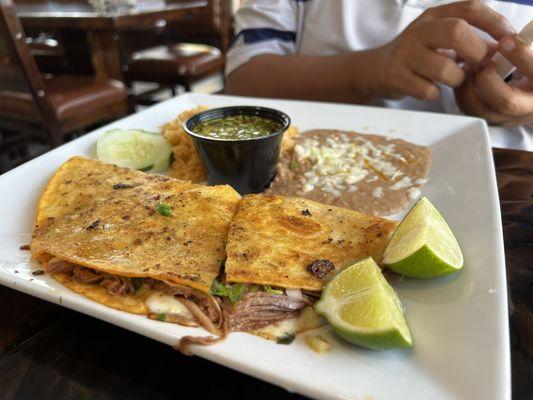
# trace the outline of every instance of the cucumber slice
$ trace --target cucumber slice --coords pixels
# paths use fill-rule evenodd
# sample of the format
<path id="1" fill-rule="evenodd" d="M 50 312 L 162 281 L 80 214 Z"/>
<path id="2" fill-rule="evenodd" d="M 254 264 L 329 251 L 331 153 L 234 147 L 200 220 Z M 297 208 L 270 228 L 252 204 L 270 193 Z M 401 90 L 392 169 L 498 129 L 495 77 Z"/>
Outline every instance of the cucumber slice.
<path id="1" fill-rule="evenodd" d="M 111 163 L 121 166 L 148 172 L 162 172 L 166 170 L 170 167 L 172 151 L 172 147 L 160 134 L 141 130 L 114 129 L 103 134 L 97 141 L 96 148 L 97 158 L 102 161 Z"/>

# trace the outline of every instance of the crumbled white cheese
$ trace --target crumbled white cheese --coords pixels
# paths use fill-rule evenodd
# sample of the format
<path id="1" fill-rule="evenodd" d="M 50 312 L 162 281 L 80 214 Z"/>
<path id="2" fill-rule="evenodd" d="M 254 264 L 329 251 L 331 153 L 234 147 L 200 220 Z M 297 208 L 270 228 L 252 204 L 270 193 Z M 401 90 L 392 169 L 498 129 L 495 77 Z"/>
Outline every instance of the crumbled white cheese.
<path id="1" fill-rule="evenodd" d="M 372 197 L 377 198 L 381 198 L 383 195 L 383 188 L 381 187 L 377 187 L 373 189 L 372 193 Z"/>
<path id="2" fill-rule="evenodd" d="M 405 175 L 390 162 L 390 158 L 404 158 L 394 153 L 395 147 L 394 143 L 386 144 L 375 144 L 368 140 L 360 137 L 354 139 L 345 134 L 327 137 L 322 145 L 317 139 L 309 138 L 296 145 L 294 149 L 296 160 L 299 162 L 305 160 L 311 164 L 310 170 L 303 174 L 301 182 L 303 192 L 308 192 L 315 189 L 319 189 L 338 197 L 344 190 L 353 193 L 357 188 L 357 183 L 368 178 L 365 182 L 373 182 L 379 178 L 394 181 Z M 412 186 L 410 177 L 408 185 L 405 177 L 394 184 L 399 188 Z"/>
<path id="3" fill-rule="evenodd" d="M 407 190 L 407 194 L 410 200 L 413 200 L 419 197 L 421 193 L 420 189 L 416 187 L 412 187 Z"/>
<path id="4" fill-rule="evenodd" d="M 375 159 L 369 161 L 372 167 L 379 171 L 380 172 L 386 177 L 392 180 L 394 176 L 398 176 L 398 174 L 402 175 L 402 174 L 393 164 L 388 161 L 386 161 L 379 159 Z"/>
<path id="5" fill-rule="evenodd" d="M 391 186 L 391 189 L 394 190 L 398 190 L 410 187 L 411 185 L 412 187 L 412 180 L 410 177 L 406 176 L 395 183 Z"/>

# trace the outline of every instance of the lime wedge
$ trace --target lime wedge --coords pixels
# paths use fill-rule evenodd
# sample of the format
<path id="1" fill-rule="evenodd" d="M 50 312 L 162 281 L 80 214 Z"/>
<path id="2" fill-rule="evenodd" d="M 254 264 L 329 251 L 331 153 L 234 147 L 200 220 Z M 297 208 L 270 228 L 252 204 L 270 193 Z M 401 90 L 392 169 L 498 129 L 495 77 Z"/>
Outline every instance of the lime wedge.
<path id="1" fill-rule="evenodd" d="M 450 274 L 460 270 L 464 264 L 463 254 L 453 233 L 439 212 L 425 196 L 417 202 L 397 228 L 384 252 L 383 264 L 393 271 L 406 276 L 420 278 L 432 278 Z"/>
<path id="2" fill-rule="evenodd" d="M 379 267 L 371 258 L 367 258 L 343 270 L 332 279 L 326 286 L 319 301 L 315 305 L 315 310 L 326 318 L 336 333 L 350 342 L 362 346 L 373 349 L 386 349 L 412 346 L 412 339 L 405 319 L 403 315 L 401 304 L 395 292 L 383 276 Z"/>

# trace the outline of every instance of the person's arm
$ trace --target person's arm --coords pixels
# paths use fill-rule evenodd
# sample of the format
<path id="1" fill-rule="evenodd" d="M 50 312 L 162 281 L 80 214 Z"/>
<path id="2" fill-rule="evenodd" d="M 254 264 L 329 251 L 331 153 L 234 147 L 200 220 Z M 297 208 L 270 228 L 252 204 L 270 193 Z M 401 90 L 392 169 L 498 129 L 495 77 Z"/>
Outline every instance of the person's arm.
<path id="1" fill-rule="evenodd" d="M 456 61 L 443 53 L 438 49 L 453 49 L 460 59 L 475 67 L 484 60 L 488 49 L 487 44 L 473 31 L 472 26 L 476 26 L 498 39 L 512 31 L 508 22 L 500 15 L 480 1 L 465 1 L 428 9 L 389 44 L 379 48 L 330 56 L 286 55 L 282 56 L 263 54 L 255 57 L 235 70 L 227 77 L 225 92 L 229 94 L 334 101 L 358 103 L 367 103 L 376 97 L 397 98 L 408 96 L 426 100 L 435 100 L 441 95 L 437 84 L 442 83 L 455 88 L 463 83 L 466 75 Z"/>
<path id="2" fill-rule="evenodd" d="M 346 102 L 351 103 L 367 103 L 373 98 L 377 90 L 374 79 L 369 79 L 374 73 L 373 69 L 377 61 L 377 55 L 375 50 L 326 56 L 290 55 L 282 55 L 266 54 L 255 57 L 229 75 L 226 81 L 225 92 L 236 95 L 285 98 Z"/>

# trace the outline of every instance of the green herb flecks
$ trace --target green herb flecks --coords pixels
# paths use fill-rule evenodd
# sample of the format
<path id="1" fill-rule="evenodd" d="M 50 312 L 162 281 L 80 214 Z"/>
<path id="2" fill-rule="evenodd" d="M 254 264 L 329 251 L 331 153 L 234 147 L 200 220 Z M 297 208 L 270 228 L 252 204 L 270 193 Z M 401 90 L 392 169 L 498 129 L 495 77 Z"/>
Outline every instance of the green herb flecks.
<path id="1" fill-rule="evenodd" d="M 194 132 L 203 136 L 228 140 L 238 140 L 249 139 L 266 136 L 278 130 L 282 127 L 281 123 L 275 120 L 269 118 L 265 118 L 255 115 L 234 115 L 220 118 L 216 118 L 198 123 L 193 129 Z"/>
<path id="2" fill-rule="evenodd" d="M 228 295 L 229 298 L 232 303 L 235 303 L 240 300 L 240 299 L 244 293 L 245 293 L 246 289 L 244 285 L 240 283 L 236 283 L 230 287 Z"/>
<path id="3" fill-rule="evenodd" d="M 295 339 L 295 335 L 293 333 L 285 332 L 277 339 L 276 343 L 279 344 L 287 345 L 291 344 L 294 340 Z"/>
<path id="4" fill-rule="evenodd" d="M 158 202 L 155 207 L 156 211 L 162 215 L 165 216 L 170 216 L 171 214 L 171 210 L 170 206 L 161 202 Z"/>
<path id="5" fill-rule="evenodd" d="M 223 297 L 227 297 L 233 303 L 239 301 L 242 296 L 246 291 L 246 286 L 240 283 L 232 284 L 234 285 L 225 285 L 217 280 L 214 280 L 211 287 L 211 294 L 217 296 Z"/>
<path id="6" fill-rule="evenodd" d="M 274 289 L 270 286 L 268 285 L 264 285 L 263 287 L 265 291 L 271 294 L 275 294 L 282 295 L 284 294 L 283 290 L 279 289 Z"/>
<path id="7" fill-rule="evenodd" d="M 289 163 L 289 168 L 290 170 L 294 170 L 298 169 L 299 165 L 299 163 L 295 160 L 291 160 L 290 165 Z"/>
<path id="8" fill-rule="evenodd" d="M 160 321 L 165 321 L 166 319 L 166 314 L 162 313 L 157 315 L 157 320 Z"/>
<path id="9" fill-rule="evenodd" d="M 226 286 L 217 280 L 215 279 L 212 284 L 211 289 L 211 294 L 216 296 L 225 297 L 228 295 L 228 290 Z"/>

